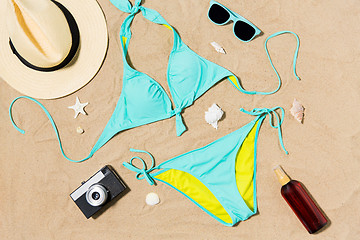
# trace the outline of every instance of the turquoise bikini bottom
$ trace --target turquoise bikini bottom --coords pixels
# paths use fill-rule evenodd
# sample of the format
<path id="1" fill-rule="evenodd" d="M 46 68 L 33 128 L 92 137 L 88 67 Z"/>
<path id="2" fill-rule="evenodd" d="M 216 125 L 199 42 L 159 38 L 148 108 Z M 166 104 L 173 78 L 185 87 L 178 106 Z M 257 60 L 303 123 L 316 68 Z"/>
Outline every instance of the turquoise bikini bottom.
<path id="1" fill-rule="evenodd" d="M 270 125 L 278 130 L 279 138 L 282 147 L 287 154 L 283 144 L 280 125 L 281 126 L 284 114 L 284 110 L 279 107 L 269 109 L 255 109 L 249 113 L 241 108 L 241 111 L 251 115 L 257 116 L 254 120 L 234 132 L 227 135 L 201 148 L 189 152 L 173 158 L 155 167 L 154 160 L 151 154 L 145 151 L 130 149 L 134 152 L 146 153 L 152 158 L 152 165 L 150 169 L 147 168 L 144 160 L 139 157 L 133 157 L 129 163 L 125 162 L 122 164 L 130 170 L 136 172 L 136 179 L 145 179 L 149 184 L 153 185 L 156 180 L 166 183 L 184 195 L 199 207 L 211 216 L 226 226 L 232 226 L 238 222 L 245 220 L 256 213 L 257 209 L 256 196 L 256 147 L 260 127 L 266 116 L 269 116 Z M 137 168 L 132 164 L 135 159 L 139 160 L 143 163 L 143 168 Z M 272 115 L 276 116 L 277 125 L 272 125 Z M 282 115 L 281 121 L 275 110 L 281 109 Z"/>

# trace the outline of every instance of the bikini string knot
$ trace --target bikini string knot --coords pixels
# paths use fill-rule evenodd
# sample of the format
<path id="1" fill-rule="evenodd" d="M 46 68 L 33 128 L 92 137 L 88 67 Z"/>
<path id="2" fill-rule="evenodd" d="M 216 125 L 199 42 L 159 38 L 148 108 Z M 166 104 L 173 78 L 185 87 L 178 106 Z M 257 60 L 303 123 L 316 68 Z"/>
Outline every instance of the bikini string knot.
<path id="1" fill-rule="evenodd" d="M 149 155 L 152 161 L 152 165 L 150 169 L 147 169 L 146 163 L 145 162 L 142 158 L 138 157 L 134 157 L 130 159 L 129 163 L 125 162 L 123 162 L 123 166 L 132 171 L 137 173 L 135 177 L 139 180 L 146 179 L 146 180 L 150 185 L 154 185 L 154 181 L 151 175 L 151 170 L 152 172 L 155 168 L 155 162 L 153 157 L 149 152 L 141 150 L 134 149 L 130 149 L 131 152 L 145 153 Z M 141 169 L 136 167 L 133 163 L 133 160 L 136 159 L 140 160 L 143 166 L 143 168 Z"/>
<path id="2" fill-rule="evenodd" d="M 174 109 L 173 112 L 175 115 L 180 115 L 183 110 L 184 109 L 178 107 Z"/>
<path id="3" fill-rule="evenodd" d="M 133 15 L 137 13 L 143 7 L 140 7 L 142 0 L 136 0 L 134 5 L 131 4 L 129 0 L 110 0 L 111 3 L 120 10 L 124 12 L 128 13 L 131 15 Z"/>
<path id="4" fill-rule="evenodd" d="M 186 130 L 186 127 L 183 122 L 182 116 L 181 114 L 183 110 L 183 108 L 179 107 L 175 108 L 172 112 L 172 114 L 176 116 L 176 130 L 177 136 L 181 136 L 183 132 L 187 131 Z"/>
<path id="5" fill-rule="evenodd" d="M 138 0 L 134 3 L 136 4 L 131 8 L 130 14 L 132 15 L 135 14 L 141 10 L 141 9 L 140 5 L 142 0 Z"/>
<path id="6" fill-rule="evenodd" d="M 181 102 L 180 106 L 177 107 L 173 110 L 172 110 L 171 114 L 176 116 L 176 130 L 177 136 L 181 136 L 183 132 L 185 132 L 187 128 L 186 127 L 183 121 L 181 113 L 182 113 L 183 109 L 191 105 L 194 101 L 195 97 L 195 93 L 193 91 L 192 93 L 188 93 L 190 94 Z"/>
<path id="7" fill-rule="evenodd" d="M 282 133 L 281 128 L 285 114 L 285 112 L 283 108 L 278 106 L 277 107 L 271 108 L 255 108 L 251 111 L 247 111 L 242 108 L 241 107 L 240 111 L 253 116 L 264 117 L 269 116 L 269 123 L 271 127 L 278 130 L 279 141 L 282 147 L 286 154 L 288 154 L 288 152 L 285 148 L 283 141 Z M 275 111 L 279 109 L 281 110 L 281 117 L 279 117 L 279 114 Z M 274 124 L 273 121 L 273 114 L 276 118 L 276 120 L 277 124 Z"/>

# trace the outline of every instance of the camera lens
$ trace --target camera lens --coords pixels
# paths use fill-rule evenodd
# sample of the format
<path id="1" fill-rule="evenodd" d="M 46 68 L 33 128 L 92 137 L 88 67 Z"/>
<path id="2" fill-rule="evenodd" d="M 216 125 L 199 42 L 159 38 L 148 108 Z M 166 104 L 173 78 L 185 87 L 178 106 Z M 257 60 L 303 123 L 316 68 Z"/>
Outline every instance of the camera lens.
<path id="1" fill-rule="evenodd" d="M 94 192 L 92 193 L 92 197 L 94 200 L 98 200 L 100 198 L 100 194 L 98 192 Z"/>
<path id="2" fill-rule="evenodd" d="M 86 195 L 86 199 L 89 204 L 93 206 L 99 206 L 105 203 L 107 199 L 108 195 L 108 192 L 105 187 L 99 184 L 94 184 L 96 185 L 93 185 L 87 190 Z"/>

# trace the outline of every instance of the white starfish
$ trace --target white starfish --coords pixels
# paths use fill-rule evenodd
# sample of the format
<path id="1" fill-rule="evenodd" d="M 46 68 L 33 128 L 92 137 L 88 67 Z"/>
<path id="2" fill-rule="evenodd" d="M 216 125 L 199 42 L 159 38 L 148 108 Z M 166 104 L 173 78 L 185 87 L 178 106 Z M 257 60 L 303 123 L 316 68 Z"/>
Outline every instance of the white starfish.
<path id="1" fill-rule="evenodd" d="M 84 110 L 84 107 L 88 105 L 88 102 L 84 103 L 80 103 L 79 99 L 76 95 L 76 101 L 75 105 L 67 107 L 70 109 L 73 109 L 75 111 L 75 115 L 74 118 L 77 118 L 78 114 L 80 113 L 84 115 L 88 115 L 87 114 Z"/>

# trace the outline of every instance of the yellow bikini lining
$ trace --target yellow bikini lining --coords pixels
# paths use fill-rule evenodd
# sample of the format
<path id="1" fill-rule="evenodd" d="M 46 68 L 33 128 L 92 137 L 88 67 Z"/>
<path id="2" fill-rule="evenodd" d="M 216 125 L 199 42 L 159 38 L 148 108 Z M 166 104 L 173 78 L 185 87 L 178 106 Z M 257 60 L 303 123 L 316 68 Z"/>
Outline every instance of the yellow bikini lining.
<path id="1" fill-rule="evenodd" d="M 122 36 L 122 40 L 124 48 L 126 46 L 127 38 L 127 37 Z"/>
<path id="2" fill-rule="evenodd" d="M 163 24 L 162 25 L 171 30 L 173 30 L 169 25 Z"/>
<path id="3" fill-rule="evenodd" d="M 258 121 L 243 142 L 242 146 L 240 147 L 236 157 L 235 172 L 236 179 L 238 190 L 247 205 L 251 211 L 254 211 L 254 175 L 255 147 L 255 143 L 257 127 L 259 123 Z"/>
<path id="4" fill-rule="evenodd" d="M 240 89 L 240 87 L 238 83 L 237 78 L 233 75 L 229 76 L 228 75 L 228 79 L 239 89 Z"/>
<path id="5" fill-rule="evenodd" d="M 198 204 L 210 212 L 223 221 L 227 223 L 232 223 L 232 220 L 230 216 L 216 198 L 207 187 L 196 178 L 192 175 L 186 172 L 174 169 L 170 169 L 156 176 L 157 178 L 166 182 L 170 184 L 175 188 L 186 194 L 189 197 Z"/>

